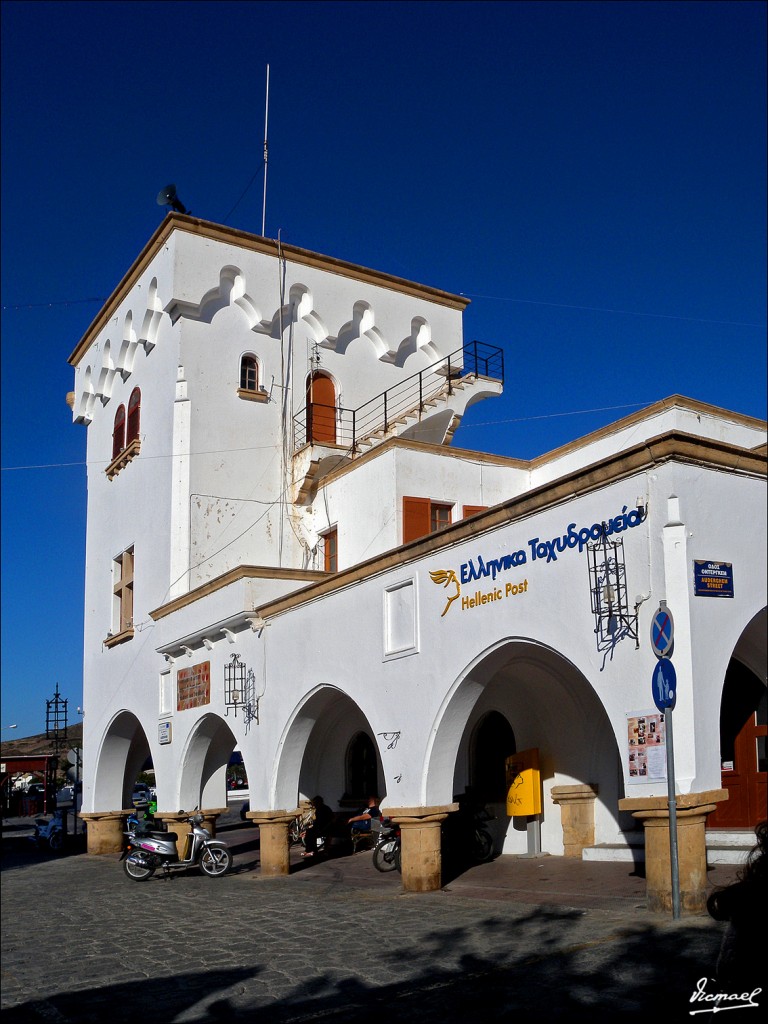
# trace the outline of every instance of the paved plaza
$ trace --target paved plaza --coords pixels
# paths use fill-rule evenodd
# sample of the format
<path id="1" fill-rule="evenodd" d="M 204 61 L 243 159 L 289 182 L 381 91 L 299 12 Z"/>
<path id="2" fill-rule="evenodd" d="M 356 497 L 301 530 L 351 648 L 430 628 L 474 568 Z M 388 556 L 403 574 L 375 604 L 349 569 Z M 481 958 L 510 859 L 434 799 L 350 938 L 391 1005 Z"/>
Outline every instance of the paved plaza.
<path id="1" fill-rule="evenodd" d="M 264 1024 L 376 1021 L 450 1022 L 554 1020 L 611 1021 L 660 1015 L 682 1021 L 707 1004 L 690 1002 L 698 983 L 712 975 L 723 928 L 705 915 L 675 920 L 645 911 L 645 880 L 627 863 L 591 863 L 551 857 L 501 857 L 448 881 L 440 892 L 403 894 L 399 875 L 377 873 L 367 852 L 342 852 L 316 861 L 301 860 L 296 848 L 290 876 L 267 880 L 259 874 L 258 830 L 230 812 L 218 832 L 235 853 L 235 870 L 224 879 L 210 879 L 195 871 L 140 883 L 126 879 L 117 855 L 88 856 L 76 842 L 59 858 L 36 850 L 20 822 L 4 822 L 2 845 L 2 1010 L 4 1023 L 90 1024 L 216 1022 Z M 726 884 L 735 869 L 718 867 L 711 871 L 710 885 Z"/>

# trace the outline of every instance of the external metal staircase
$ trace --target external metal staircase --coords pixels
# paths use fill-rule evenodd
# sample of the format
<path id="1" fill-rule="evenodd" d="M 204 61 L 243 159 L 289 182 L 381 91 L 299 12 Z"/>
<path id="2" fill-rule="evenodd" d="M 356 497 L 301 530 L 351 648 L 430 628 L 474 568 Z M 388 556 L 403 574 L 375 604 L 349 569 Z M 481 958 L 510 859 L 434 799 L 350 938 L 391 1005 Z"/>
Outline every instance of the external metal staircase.
<path id="1" fill-rule="evenodd" d="M 486 394 L 500 394 L 504 376 L 503 351 L 499 348 L 474 341 L 406 379 L 355 409 L 313 403 L 304 407 L 294 418 L 294 453 L 311 444 L 331 444 L 346 449 L 351 458 L 392 436 L 400 436 L 442 409 L 452 408 L 453 418 L 462 416 L 470 397 L 474 400 Z M 328 425 L 332 425 L 333 441 L 320 435 L 328 433 Z M 317 429 L 321 423 L 325 429 Z"/>

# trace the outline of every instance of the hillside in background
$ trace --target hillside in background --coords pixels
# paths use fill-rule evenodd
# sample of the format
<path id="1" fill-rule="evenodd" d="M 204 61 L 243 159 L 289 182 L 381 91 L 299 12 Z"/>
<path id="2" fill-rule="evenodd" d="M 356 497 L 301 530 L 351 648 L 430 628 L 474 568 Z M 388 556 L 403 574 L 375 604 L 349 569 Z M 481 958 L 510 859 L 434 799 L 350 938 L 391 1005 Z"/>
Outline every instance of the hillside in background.
<path id="1" fill-rule="evenodd" d="M 0 743 L 0 757 L 4 759 L 16 756 L 49 755 L 56 753 L 55 741 L 52 737 L 46 738 L 45 732 L 31 736 L 5 740 Z M 67 728 L 66 739 L 60 738 L 58 751 L 64 760 L 70 748 L 82 746 L 82 721 L 78 721 Z"/>

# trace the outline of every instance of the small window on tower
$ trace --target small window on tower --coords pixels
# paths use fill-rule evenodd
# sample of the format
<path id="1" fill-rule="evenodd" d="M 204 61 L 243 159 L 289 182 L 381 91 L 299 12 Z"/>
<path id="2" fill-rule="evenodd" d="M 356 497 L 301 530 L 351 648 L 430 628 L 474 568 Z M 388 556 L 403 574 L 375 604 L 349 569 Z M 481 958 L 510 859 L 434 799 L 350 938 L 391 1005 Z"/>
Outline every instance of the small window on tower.
<path id="1" fill-rule="evenodd" d="M 242 355 L 240 366 L 240 385 L 238 389 L 238 397 L 253 401 L 268 401 L 268 395 L 260 383 L 260 369 L 259 362 L 256 356 L 252 354 Z"/>
<path id="2" fill-rule="evenodd" d="M 125 447 L 125 409 L 124 405 L 120 405 L 116 412 L 113 431 L 112 460 L 118 457 Z"/>
<path id="3" fill-rule="evenodd" d="M 139 439 L 140 426 L 141 393 L 139 388 L 135 388 L 131 394 L 128 406 L 126 441 L 126 446 L 132 442 Z"/>
<path id="4" fill-rule="evenodd" d="M 112 594 L 112 627 L 104 643 L 105 647 L 111 647 L 130 639 L 134 636 L 133 615 L 134 564 L 134 550 L 132 546 L 123 552 L 113 561 L 112 574 L 113 579 Z"/>

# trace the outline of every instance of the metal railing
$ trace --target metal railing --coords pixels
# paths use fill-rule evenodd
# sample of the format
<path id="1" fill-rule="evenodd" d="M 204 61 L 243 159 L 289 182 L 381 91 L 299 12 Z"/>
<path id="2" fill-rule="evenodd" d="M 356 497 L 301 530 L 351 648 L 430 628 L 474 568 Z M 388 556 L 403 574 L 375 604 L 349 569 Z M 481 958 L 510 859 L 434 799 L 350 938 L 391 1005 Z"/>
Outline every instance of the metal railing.
<path id="1" fill-rule="evenodd" d="M 503 352 L 500 348 L 474 341 L 407 378 L 355 409 L 311 403 L 294 416 L 294 451 L 312 443 L 340 445 L 354 452 L 363 440 L 377 434 L 384 436 L 393 424 L 413 416 L 420 417 L 427 407 L 432 407 L 442 398 L 449 395 L 465 381 L 479 377 L 504 382 Z"/>

